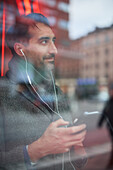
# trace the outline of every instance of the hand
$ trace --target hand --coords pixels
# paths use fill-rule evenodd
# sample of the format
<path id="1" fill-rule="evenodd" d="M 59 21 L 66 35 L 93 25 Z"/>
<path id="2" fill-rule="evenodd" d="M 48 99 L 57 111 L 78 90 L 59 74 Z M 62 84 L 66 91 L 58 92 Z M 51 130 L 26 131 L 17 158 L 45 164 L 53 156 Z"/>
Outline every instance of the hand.
<path id="1" fill-rule="evenodd" d="M 75 155 L 76 154 L 79 156 L 83 157 L 87 157 L 87 154 L 84 147 L 82 142 L 74 146 Z"/>
<path id="2" fill-rule="evenodd" d="M 42 157 L 43 157 L 50 154 L 64 153 L 69 151 L 69 150 L 72 146 L 76 146 L 77 145 L 84 140 L 84 137 L 86 133 L 86 131 L 83 131 L 78 134 L 74 134 L 76 133 L 84 129 L 85 129 L 86 125 L 84 124 L 78 126 L 68 127 L 69 128 L 62 127 L 60 126 L 65 126 L 69 124 L 69 122 L 62 120 L 64 119 L 60 119 L 56 121 L 51 123 L 44 133 L 39 139 L 28 146 L 28 153 L 32 161 L 36 161 Z"/>

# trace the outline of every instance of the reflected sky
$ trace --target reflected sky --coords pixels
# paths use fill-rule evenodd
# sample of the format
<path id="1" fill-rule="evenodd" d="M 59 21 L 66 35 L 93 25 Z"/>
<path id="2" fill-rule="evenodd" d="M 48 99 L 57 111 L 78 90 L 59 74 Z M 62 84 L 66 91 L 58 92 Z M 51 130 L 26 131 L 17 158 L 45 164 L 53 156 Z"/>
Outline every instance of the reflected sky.
<path id="1" fill-rule="evenodd" d="M 113 0 L 70 0 L 70 9 L 69 7 L 70 15 L 69 30 L 69 34 L 71 39 L 75 39 L 87 34 L 89 32 L 94 30 L 96 26 L 101 27 L 106 27 L 111 25 L 112 23 L 113 25 Z"/>

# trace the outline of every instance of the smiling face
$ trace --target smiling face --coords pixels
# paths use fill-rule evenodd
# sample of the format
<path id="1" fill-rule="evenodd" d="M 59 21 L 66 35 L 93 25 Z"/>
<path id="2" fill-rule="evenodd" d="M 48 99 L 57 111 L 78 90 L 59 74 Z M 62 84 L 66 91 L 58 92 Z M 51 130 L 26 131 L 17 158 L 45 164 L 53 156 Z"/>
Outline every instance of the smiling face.
<path id="1" fill-rule="evenodd" d="M 35 23 L 37 24 L 33 27 L 30 27 L 28 31 L 28 32 L 31 36 L 31 38 L 29 40 L 27 45 L 23 47 L 23 51 L 28 61 L 34 65 L 36 69 L 37 68 L 45 68 L 45 67 L 49 69 L 53 69 L 54 67 L 54 62 L 56 53 L 57 55 L 57 50 L 55 44 L 55 39 L 56 39 L 54 34 L 51 28 L 48 26 L 42 23 Z"/>

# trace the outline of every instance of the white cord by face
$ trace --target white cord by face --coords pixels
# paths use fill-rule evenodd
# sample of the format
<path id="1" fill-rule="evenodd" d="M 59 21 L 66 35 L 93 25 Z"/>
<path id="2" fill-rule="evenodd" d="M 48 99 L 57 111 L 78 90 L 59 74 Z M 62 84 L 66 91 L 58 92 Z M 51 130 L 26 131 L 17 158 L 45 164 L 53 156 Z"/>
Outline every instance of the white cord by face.
<path id="1" fill-rule="evenodd" d="M 64 118 L 60 115 L 58 107 L 58 101 L 56 91 L 55 84 L 52 73 L 51 71 L 50 74 L 51 72 L 51 76 L 53 84 L 55 94 L 56 106 L 57 112 L 56 112 L 44 101 L 35 88 L 32 84 L 30 77 L 28 74 L 28 73 L 27 69 L 28 71 L 27 64 L 27 59 L 23 51 L 22 50 L 21 48 L 20 50 L 24 57 L 26 64 L 26 73 L 28 80 L 29 83 L 33 89 L 40 99 L 51 111 L 57 115 L 62 119 Z M 71 161 L 70 153 L 70 149 L 69 151 L 69 161 L 74 170 L 75 170 L 74 166 Z M 64 154 L 63 152 L 62 161 L 62 170 L 64 170 Z"/>
<path id="2" fill-rule="evenodd" d="M 28 80 L 29 83 L 33 89 L 40 99 L 52 112 L 56 114 L 62 119 L 63 119 L 59 112 L 58 107 L 58 103 L 57 99 L 55 86 L 53 82 L 53 84 L 55 93 L 56 105 L 58 113 L 51 108 L 48 104 L 48 103 L 45 102 L 39 94 L 32 84 L 30 77 L 28 74 L 28 73 L 27 69 L 28 71 L 27 65 L 28 61 L 27 63 L 27 59 L 23 51 L 22 50 L 21 48 L 20 50 L 24 57 L 26 64 L 26 73 Z M 53 75 L 52 77 L 52 81 L 55 81 L 53 79 Z M 51 74 L 52 76 L 52 73 Z"/>

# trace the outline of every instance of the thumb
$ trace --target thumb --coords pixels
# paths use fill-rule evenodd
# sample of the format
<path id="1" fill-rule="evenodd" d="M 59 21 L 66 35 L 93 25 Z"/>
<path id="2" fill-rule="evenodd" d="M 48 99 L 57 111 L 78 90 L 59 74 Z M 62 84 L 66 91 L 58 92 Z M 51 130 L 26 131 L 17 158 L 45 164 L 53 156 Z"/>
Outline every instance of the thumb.
<path id="1" fill-rule="evenodd" d="M 58 119 L 58 120 L 54 122 L 54 126 L 57 127 L 65 125 L 68 125 L 69 123 L 69 122 L 62 119 Z"/>

